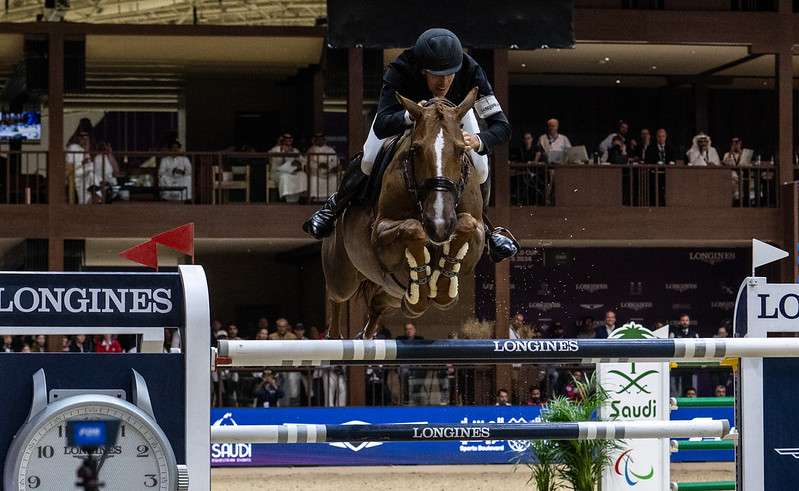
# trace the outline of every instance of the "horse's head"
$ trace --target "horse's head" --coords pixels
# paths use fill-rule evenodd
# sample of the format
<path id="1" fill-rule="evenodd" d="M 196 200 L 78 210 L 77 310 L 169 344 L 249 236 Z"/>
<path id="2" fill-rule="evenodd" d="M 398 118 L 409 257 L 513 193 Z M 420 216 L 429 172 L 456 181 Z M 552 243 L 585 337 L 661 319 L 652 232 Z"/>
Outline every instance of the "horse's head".
<path id="1" fill-rule="evenodd" d="M 425 230 L 430 240 L 437 243 L 447 242 L 453 234 L 457 221 L 456 209 L 464 187 L 468 170 L 464 162 L 467 148 L 463 138 L 460 122 L 463 117 L 473 107 L 477 94 L 475 87 L 457 107 L 443 99 L 433 99 L 423 106 L 400 95 L 396 96 L 414 122 L 410 145 L 405 163 L 405 171 L 409 180 L 409 187 L 414 188 L 421 214 L 421 219 Z"/>

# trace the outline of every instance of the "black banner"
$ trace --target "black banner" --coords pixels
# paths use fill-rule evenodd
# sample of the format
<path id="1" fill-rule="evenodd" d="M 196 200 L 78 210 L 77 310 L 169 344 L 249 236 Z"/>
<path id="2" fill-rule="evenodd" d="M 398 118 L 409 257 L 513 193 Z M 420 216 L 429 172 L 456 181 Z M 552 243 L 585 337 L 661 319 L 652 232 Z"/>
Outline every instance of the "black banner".
<path id="1" fill-rule="evenodd" d="M 327 0 L 329 42 L 333 48 L 343 48 L 361 46 L 367 48 L 400 48 L 412 46 L 419 34 L 432 27 L 448 28 L 457 34 L 466 48 L 497 49 L 515 47 L 519 49 L 558 48 L 572 48 L 575 43 L 573 28 L 574 0 L 516 0 L 497 2 L 462 0 L 457 3 L 420 0 L 390 1 L 384 0 Z"/>
<path id="2" fill-rule="evenodd" d="M 0 326 L 15 327 L 183 327 L 184 313 L 183 289 L 178 273 L 0 273 Z"/>

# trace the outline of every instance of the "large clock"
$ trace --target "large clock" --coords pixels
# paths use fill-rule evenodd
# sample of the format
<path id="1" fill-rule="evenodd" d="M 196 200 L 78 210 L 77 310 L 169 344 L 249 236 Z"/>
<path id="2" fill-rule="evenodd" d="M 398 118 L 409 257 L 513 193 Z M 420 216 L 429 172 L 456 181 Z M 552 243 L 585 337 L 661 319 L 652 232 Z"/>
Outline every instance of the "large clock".
<path id="1" fill-rule="evenodd" d="M 34 376 L 34 397 L 29 417 L 17 433 L 6 457 L 3 479 L 4 491 L 62 491 L 75 488 L 76 472 L 87 455 L 83 449 L 68 446 L 66 422 L 71 421 L 113 421 L 119 423 L 116 443 L 112 446 L 99 448 L 95 455 L 98 462 L 98 478 L 107 490 L 144 491 L 180 491 L 188 489 L 188 478 L 185 466 L 178 466 L 170 442 L 156 422 L 145 382 L 141 375 L 133 370 L 133 386 L 132 403 L 112 391 L 54 391 L 48 394 L 44 372 L 40 369 Z"/>

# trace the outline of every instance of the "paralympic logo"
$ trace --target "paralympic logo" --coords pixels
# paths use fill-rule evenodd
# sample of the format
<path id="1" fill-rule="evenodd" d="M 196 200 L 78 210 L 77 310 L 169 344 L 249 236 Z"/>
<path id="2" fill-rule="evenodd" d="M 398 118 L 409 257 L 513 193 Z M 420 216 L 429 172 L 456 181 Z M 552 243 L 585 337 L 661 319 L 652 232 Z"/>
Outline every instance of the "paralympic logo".
<path id="1" fill-rule="evenodd" d="M 629 486 L 635 486 L 638 482 L 652 479 L 654 475 L 654 467 L 650 465 L 650 468 L 648 472 L 644 474 L 639 474 L 630 469 L 632 463 L 634 463 L 631 453 L 634 449 L 628 449 L 619 455 L 614 465 L 614 472 L 618 475 L 624 477 Z"/>

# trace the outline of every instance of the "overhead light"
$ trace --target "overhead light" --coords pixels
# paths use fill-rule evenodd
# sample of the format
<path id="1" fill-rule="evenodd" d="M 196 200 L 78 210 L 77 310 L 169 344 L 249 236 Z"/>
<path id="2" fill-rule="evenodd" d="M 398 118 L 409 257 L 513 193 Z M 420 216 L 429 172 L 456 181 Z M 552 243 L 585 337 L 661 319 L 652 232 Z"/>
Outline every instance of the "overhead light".
<path id="1" fill-rule="evenodd" d="M 610 60 L 610 57 L 606 57 L 608 56 L 604 57 L 604 61 L 607 62 L 611 61 Z"/>
<path id="2" fill-rule="evenodd" d="M 763 81 L 762 84 L 764 86 L 768 86 L 768 82 L 767 81 Z"/>
<path id="3" fill-rule="evenodd" d="M 656 70 L 657 68 L 657 66 L 655 65 L 651 65 L 650 69 L 652 70 Z"/>
<path id="4" fill-rule="evenodd" d="M 621 80 L 620 79 L 616 79 L 615 82 L 616 84 L 620 84 L 621 82 Z"/>
<path id="5" fill-rule="evenodd" d="M 690 51 L 690 54 L 694 55 L 696 54 L 696 50 L 691 49 L 693 50 Z"/>
<path id="6" fill-rule="evenodd" d="M 527 66 L 527 64 L 525 63 L 521 63 L 521 68 L 526 68 Z"/>

